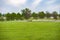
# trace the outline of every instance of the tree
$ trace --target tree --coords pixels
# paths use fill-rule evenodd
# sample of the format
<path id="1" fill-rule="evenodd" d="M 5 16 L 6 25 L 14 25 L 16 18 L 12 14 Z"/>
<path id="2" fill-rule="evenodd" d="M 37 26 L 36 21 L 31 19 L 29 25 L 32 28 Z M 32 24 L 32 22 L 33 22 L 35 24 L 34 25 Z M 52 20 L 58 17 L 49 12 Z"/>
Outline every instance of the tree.
<path id="1" fill-rule="evenodd" d="M 25 19 L 29 19 L 31 16 L 31 10 L 30 10 L 27 8 L 26 8 L 22 10 L 22 15 Z"/>
<path id="2" fill-rule="evenodd" d="M 56 11 L 55 10 L 52 14 L 53 18 L 56 19 L 57 19 L 57 17 L 58 15 Z"/>
<path id="3" fill-rule="evenodd" d="M 16 18 L 16 13 L 12 12 L 11 16 L 11 20 L 15 20 Z"/>
<path id="4" fill-rule="evenodd" d="M 48 12 L 46 12 L 46 17 L 49 18 L 51 17 L 51 14 Z"/>
<path id="5" fill-rule="evenodd" d="M 60 15 L 59 13 L 59 17 L 60 19 Z"/>
<path id="6" fill-rule="evenodd" d="M 34 11 L 32 14 L 32 17 L 35 19 L 39 18 L 38 17 L 38 13 L 37 15 Z"/>
<path id="7" fill-rule="evenodd" d="M 19 13 L 16 14 L 16 19 L 18 20 L 22 20 L 22 15 Z"/>
<path id="8" fill-rule="evenodd" d="M 2 16 L 1 12 L 0 14 L 0 18 Z"/>
<path id="9" fill-rule="evenodd" d="M 4 21 L 3 16 L 2 18 L 2 13 L 0 13 L 0 21 Z"/>
<path id="10" fill-rule="evenodd" d="M 41 13 L 40 11 L 38 15 L 40 16 L 38 17 L 43 19 L 45 17 L 45 13 L 42 11 Z"/>
<path id="11" fill-rule="evenodd" d="M 11 20 L 11 15 L 12 14 L 9 13 L 5 14 L 6 20 L 9 20 L 7 21 Z"/>

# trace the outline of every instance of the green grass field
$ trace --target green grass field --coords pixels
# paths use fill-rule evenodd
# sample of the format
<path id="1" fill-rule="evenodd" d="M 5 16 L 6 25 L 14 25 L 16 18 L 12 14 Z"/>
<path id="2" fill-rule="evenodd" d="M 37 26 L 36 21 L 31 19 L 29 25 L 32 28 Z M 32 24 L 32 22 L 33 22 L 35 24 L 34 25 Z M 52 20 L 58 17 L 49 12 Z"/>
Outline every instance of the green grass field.
<path id="1" fill-rule="evenodd" d="M 0 40 L 60 40 L 60 22 L 0 22 Z"/>

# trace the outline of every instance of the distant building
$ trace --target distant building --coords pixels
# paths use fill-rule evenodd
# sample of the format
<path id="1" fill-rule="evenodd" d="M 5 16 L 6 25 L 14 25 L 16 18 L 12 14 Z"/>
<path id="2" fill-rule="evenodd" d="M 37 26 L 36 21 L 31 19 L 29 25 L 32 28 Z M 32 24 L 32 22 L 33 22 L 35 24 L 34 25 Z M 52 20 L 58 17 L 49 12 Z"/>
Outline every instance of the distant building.
<path id="1" fill-rule="evenodd" d="M 52 15 L 50 18 L 53 19 Z"/>
<path id="2" fill-rule="evenodd" d="M 6 20 L 6 17 L 3 17 L 4 20 Z"/>
<path id="3" fill-rule="evenodd" d="M 6 17 L 1 16 L 0 19 L 0 21 L 6 20 Z"/>

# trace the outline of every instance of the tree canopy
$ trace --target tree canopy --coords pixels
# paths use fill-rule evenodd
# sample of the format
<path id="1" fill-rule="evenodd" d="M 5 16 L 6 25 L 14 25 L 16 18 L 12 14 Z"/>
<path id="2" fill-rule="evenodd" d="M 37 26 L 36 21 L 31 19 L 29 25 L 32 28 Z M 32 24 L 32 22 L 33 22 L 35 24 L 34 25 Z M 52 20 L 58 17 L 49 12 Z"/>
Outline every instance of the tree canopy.
<path id="1" fill-rule="evenodd" d="M 46 10 L 46 14 L 44 11 L 37 12 L 39 13 L 34 12 L 30 12 L 32 11 L 28 8 L 24 8 L 26 9 L 22 9 L 21 12 L 15 13 L 16 12 L 9 13 L 9 12 L 5 14 L 0 13 L 0 20 L 4 18 L 5 16 L 7 21 L 8 19 L 8 21 L 11 20 L 20 20 L 24 19 L 27 20 L 31 18 L 32 16 L 34 20 L 35 19 L 42 19 L 47 18 L 47 19 L 51 17 L 55 18 L 53 19 L 58 19 L 58 16 L 60 20 L 60 14 L 59 14 L 55 11 L 54 11 L 51 13 L 47 11 Z"/>

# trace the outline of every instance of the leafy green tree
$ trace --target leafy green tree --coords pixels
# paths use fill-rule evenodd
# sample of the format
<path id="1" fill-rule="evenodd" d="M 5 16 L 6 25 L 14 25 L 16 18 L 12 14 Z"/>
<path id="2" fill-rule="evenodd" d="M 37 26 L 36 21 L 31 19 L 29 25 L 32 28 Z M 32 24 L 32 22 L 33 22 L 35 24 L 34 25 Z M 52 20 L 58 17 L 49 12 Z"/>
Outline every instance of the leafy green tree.
<path id="1" fill-rule="evenodd" d="M 2 18 L 2 13 L 0 13 L 0 21 L 4 21 L 3 16 Z"/>
<path id="2" fill-rule="evenodd" d="M 51 17 L 51 14 L 48 12 L 46 12 L 46 17 L 49 18 Z"/>
<path id="3" fill-rule="evenodd" d="M 45 17 L 45 13 L 43 11 L 38 13 L 39 17 L 39 18 L 43 19 Z"/>
<path id="4" fill-rule="evenodd" d="M 6 20 L 9 20 L 7 21 L 11 20 L 11 15 L 12 14 L 9 13 L 5 14 Z"/>
<path id="5" fill-rule="evenodd" d="M 2 13 L 0 13 L 0 18 L 2 15 Z"/>
<path id="6" fill-rule="evenodd" d="M 60 19 L 60 14 L 58 15 L 59 17 Z"/>
<path id="7" fill-rule="evenodd" d="M 22 15 L 19 13 L 16 14 L 16 19 L 18 20 L 22 20 Z"/>
<path id="8" fill-rule="evenodd" d="M 15 20 L 16 18 L 16 13 L 12 12 L 11 15 L 11 20 Z"/>
<path id="9" fill-rule="evenodd" d="M 29 19 L 31 16 L 31 10 L 27 8 L 26 8 L 22 10 L 22 15 L 25 19 Z"/>
<path id="10" fill-rule="evenodd" d="M 55 10 L 52 14 L 53 18 L 56 19 L 57 19 L 57 17 L 58 15 L 56 11 Z"/>
<path id="11" fill-rule="evenodd" d="M 32 16 L 34 19 L 38 19 L 38 14 L 34 12 L 33 11 Z"/>

